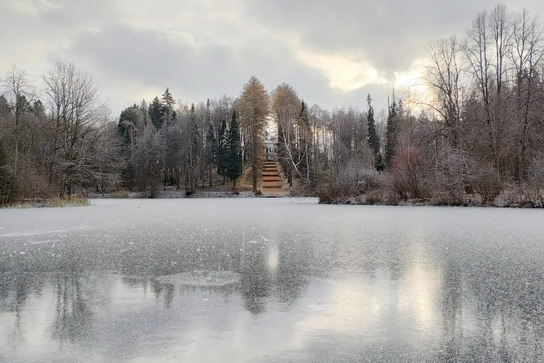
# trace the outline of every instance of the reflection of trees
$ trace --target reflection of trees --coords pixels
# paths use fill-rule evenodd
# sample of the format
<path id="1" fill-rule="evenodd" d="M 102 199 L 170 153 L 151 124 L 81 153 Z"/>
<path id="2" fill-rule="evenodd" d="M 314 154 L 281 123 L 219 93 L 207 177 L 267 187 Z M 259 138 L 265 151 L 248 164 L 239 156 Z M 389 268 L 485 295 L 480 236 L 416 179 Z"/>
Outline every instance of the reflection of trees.
<path id="1" fill-rule="evenodd" d="M 153 290 L 154 293 L 156 298 L 160 300 L 161 296 L 163 294 L 166 307 L 169 308 L 174 298 L 174 285 L 161 283 L 157 281 L 153 280 L 151 283 Z"/>
<path id="2" fill-rule="evenodd" d="M 122 282 L 129 287 L 134 289 L 137 288 L 141 288 L 146 296 L 148 291 L 152 291 L 156 299 L 160 299 L 164 298 L 166 308 L 170 307 L 174 299 L 175 293 L 175 286 L 171 284 L 166 283 L 162 283 L 152 278 L 148 277 L 128 276 L 122 277 Z"/>
<path id="3" fill-rule="evenodd" d="M 292 251 L 288 243 L 281 243 L 279 250 L 279 255 L 280 255 L 278 268 L 276 274 L 277 293 L 280 300 L 288 305 L 292 305 L 299 297 L 302 291 L 307 284 L 307 277 L 309 273 L 310 264 L 306 260 L 308 256 L 300 250 Z"/>
<path id="4" fill-rule="evenodd" d="M 28 297 L 32 292 L 39 294 L 44 284 L 43 277 L 39 275 L 27 273 L 9 273 L 0 275 L 0 311 L 8 311 L 14 313 L 15 321 L 13 332 L 10 337 L 10 342 L 14 345 L 18 345 L 23 339 L 25 333 L 22 329 L 22 313 Z"/>
<path id="5" fill-rule="evenodd" d="M 486 256 L 485 262 L 476 258 L 470 262 L 448 261 L 444 270 L 443 283 L 442 311 L 443 321 L 443 338 L 440 346 L 438 360 L 443 361 L 538 361 L 543 352 L 544 330 L 544 288 L 541 283 L 543 276 L 536 276 L 535 271 L 540 271 L 537 266 L 532 266 L 508 265 L 495 256 Z M 467 330 L 467 326 L 474 326 L 474 330 Z"/>
<path id="6" fill-rule="evenodd" d="M 53 337 L 58 338 L 62 343 L 65 341 L 73 342 L 81 340 L 89 333 L 92 323 L 93 309 L 92 302 L 96 301 L 97 287 L 92 280 L 87 276 L 83 277 L 80 273 L 75 272 L 71 274 L 63 274 L 56 276 L 53 281 L 56 288 L 56 314 L 53 329 Z"/>
<path id="7" fill-rule="evenodd" d="M 443 279 L 441 309 L 442 307 L 443 329 L 444 339 L 441 344 L 439 357 L 441 361 L 449 361 L 453 357 L 459 356 L 460 350 L 462 343 L 462 275 L 459 266 L 450 263 L 446 266 Z"/>
<path id="8" fill-rule="evenodd" d="M 271 286 L 271 277 L 266 264 L 266 258 L 267 244 L 263 243 L 243 242 L 242 248 L 241 265 L 241 291 L 247 310 L 254 314 L 263 313 L 266 308 L 265 299 L 269 294 Z"/>
<path id="9" fill-rule="evenodd" d="M 241 292 L 244 299 L 245 306 L 250 312 L 257 314 L 266 311 L 266 301 L 273 287 L 280 301 L 289 305 L 293 304 L 299 297 L 302 291 L 307 284 L 307 276 L 311 273 L 312 265 L 310 260 L 311 254 L 300 248 L 293 248 L 291 239 L 287 239 L 277 245 L 275 241 L 263 241 L 242 243 L 240 268 L 241 274 Z M 277 256 L 277 265 L 268 260 L 272 254 Z"/>

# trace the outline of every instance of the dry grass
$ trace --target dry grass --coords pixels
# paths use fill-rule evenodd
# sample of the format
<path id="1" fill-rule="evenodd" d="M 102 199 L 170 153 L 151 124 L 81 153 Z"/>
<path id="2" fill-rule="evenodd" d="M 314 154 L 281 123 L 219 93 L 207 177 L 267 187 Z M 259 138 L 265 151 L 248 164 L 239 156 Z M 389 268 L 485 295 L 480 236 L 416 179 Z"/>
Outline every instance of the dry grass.
<path id="1" fill-rule="evenodd" d="M 120 190 L 121 191 L 116 191 L 109 194 L 109 198 L 121 199 L 125 199 L 130 197 L 130 196 L 128 191 Z"/>
<path id="2" fill-rule="evenodd" d="M 70 198 L 63 197 L 65 198 L 56 197 L 52 199 L 45 200 L 39 201 L 33 200 L 35 201 L 26 200 L 28 201 L 20 201 L 10 204 L 6 205 L 6 207 L 11 208 L 24 208 L 47 207 L 69 207 L 90 206 L 90 201 L 87 197 L 81 196 L 74 196 Z"/>
<path id="3" fill-rule="evenodd" d="M 47 206 L 52 207 L 63 207 L 84 206 L 88 206 L 90 205 L 90 201 L 87 197 L 81 196 L 74 196 L 76 197 L 66 198 L 55 198 L 47 202 Z"/>

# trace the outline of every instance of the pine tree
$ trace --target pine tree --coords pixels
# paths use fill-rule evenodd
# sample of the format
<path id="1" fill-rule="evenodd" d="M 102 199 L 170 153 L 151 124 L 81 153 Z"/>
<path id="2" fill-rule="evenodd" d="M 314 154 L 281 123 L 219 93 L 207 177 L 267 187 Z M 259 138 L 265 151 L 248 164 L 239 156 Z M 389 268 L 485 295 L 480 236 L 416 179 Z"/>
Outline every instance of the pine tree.
<path id="1" fill-rule="evenodd" d="M 237 118 L 236 111 L 233 111 L 233 113 L 228 136 L 228 143 L 227 170 L 227 176 L 229 180 L 233 181 L 233 189 L 235 189 L 236 179 L 240 177 L 242 173 L 242 157 L 241 150 L 240 133 Z"/>

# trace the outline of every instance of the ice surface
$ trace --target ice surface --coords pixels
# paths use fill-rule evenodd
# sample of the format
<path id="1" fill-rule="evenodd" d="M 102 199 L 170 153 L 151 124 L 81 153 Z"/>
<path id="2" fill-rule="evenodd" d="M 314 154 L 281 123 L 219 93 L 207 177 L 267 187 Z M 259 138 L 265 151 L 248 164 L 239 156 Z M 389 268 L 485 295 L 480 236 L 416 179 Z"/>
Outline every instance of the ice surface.
<path id="1" fill-rule="evenodd" d="M 540 361 L 544 353 L 544 210 L 534 209 L 510 209 L 317 205 L 316 199 L 253 199 L 95 200 L 90 207 L 66 208 L 0 209 L 0 361 L 252 361 Z"/>

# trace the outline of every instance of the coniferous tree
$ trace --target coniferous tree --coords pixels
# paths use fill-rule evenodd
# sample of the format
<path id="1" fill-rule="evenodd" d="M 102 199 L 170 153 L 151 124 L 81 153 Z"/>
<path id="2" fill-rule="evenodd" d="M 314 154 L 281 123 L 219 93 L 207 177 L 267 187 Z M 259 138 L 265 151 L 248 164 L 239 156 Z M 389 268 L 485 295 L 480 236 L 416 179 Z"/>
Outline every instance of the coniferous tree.
<path id="1" fill-rule="evenodd" d="M 242 157 L 241 150 L 240 133 L 237 118 L 236 111 L 233 111 L 233 113 L 228 135 L 228 143 L 227 170 L 227 175 L 229 180 L 233 181 L 233 190 L 236 184 L 236 179 L 240 177 L 242 173 Z"/>
<path id="2" fill-rule="evenodd" d="M 217 168 L 217 174 L 223 176 L 223 184 L 225 184 L 225 180 L 227 172 L 226 168 L 227 162 L 228 147 L 227 132 L 227 125 L 225 120 L 223 120 L 220 128 L 218 133 L 217 142 L 216 160 Z"/>
<path id="3" fill-rule="evenodd" d="M 172 95 L 169 90 L 167 87 L 161 98 L 160 118 L 161 122 L 161 126 L 164 125 L 168 126 L 175 120 L 176 116 L 174 109 L 175 102 Z"/>
<path id="4" fill-rule="evenodd" d="M 151 120 L 156 129 L 160 128 L 162 124 L 162 106 L 160 101 L 158 97 L 155 97 L 149 106 L 148 112 Z"/>
<path id="5" fill-rule="evenodd" d="M 189 125 L 188 131 L 189 131 L 189 188 L 190 193 L 196 191 L 197 181 L 197 173 L 201 155 L 200 141 L 201 135 L 196 118 L 195 107 L 193 103 L 190 110 Z"/>
<path id="6" fill-rule="evenodd" d="M 140 131 L 139 128 L 140 121 L 139 121 L 141 114 L 138 105 L 134 105 L 127 108 L 121 112 L 117 128 L 117 133 L 121 140 L 121 150 L 123 158 L 125 161 L 124 166 L 121 171 L 121 178 L 124 185 L 130 189 L 132 189 L 136 177 L 135 173 L 133 159 L 134 148 L 136 143 L 136 139 Z"/>
<path id="7" fill-rule="evenodd" d="M 246 137 L 244 141 L 244 160 L 248 156 L 251 167 L 253 192 L 258 193 L 257 186 L 261 163 L 260 162 L 263 155 L 263 133 L 267 123 L 267 117 L 269 113 L 269 96 L 264 86 L 257 78 L 253 76 L 244 87 L 243 91 L 239 99 L 237 108 L 239 111 L 242 128 Z"/>
<path id="8" fill-rule="evenodd" d="M 367 98 L 368 110 L 367 116 L 368 134 L 367 138 L 369 146 L 372 148 L 374 155 L 374 163 L 377 170 L 383 170 L 383 161 L 380 150 L 380 141 L 377 133 L 376 128 L 374 117 L 374 110 L 371 104 L 372 100 L 370 93 Z"/>
<path id="9" fill-rule="evenodd" d="M 298 144 L 297 161 L 299 165 L 298 168 L 299 176 L 304 180 L 306 184 L 311 185 L 313 184 L 312 180 L 310 151 L 312 147 L 311 142 L 312 144 L 311 130 L 307 107 L 304 101 L 301 101 L 301 107 L 298 119 L 299 137 Z"/>
<path id="10" fill-rule="evenodd" d="M 217 147 L 217 141 L 215 137 L 215 133 L 214 128 L 212 123 L 210 122 L 208 126 L 208 129 L 206 137 L 206 161 L 208 165 L 208 169 L 209 185 L 211 186 L 213 185 L 212 178 L 212 169 L 217 159 L 216 155 Z"/>
<path id="11" fill-rule="evenodd" d="M 390 167 L 393 158 L 397 148 L 398 138 L 398 129 L 399 125 L 397 105 L 394 99 L 392 105 L 389 107 L 389 111 L 386 128 L 386 135 L 385 158 L 385 166 Z"/>

